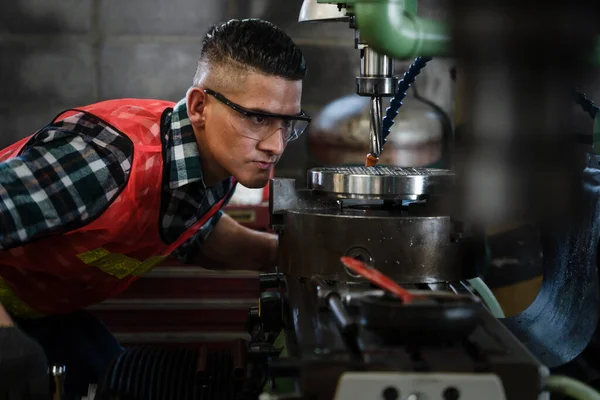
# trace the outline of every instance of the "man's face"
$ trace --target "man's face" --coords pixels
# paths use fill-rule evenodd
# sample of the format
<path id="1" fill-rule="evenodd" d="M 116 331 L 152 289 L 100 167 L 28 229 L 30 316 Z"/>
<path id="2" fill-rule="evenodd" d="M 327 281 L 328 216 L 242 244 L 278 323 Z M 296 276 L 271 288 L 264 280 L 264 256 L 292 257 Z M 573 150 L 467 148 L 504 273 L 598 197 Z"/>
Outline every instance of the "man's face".
<path id="1" fill-rule="evenodd" d="M 302 81 L 291 81 L 276 77 L 250 72 L 244 81 L 243 87 L 230 93 L 222 92 L 206 96 L 205 117 L 205 143 L 215 162 L 243 185 L 250 188 L 258 188 L 266 185 L 273 168 L 280 158 L 286 146 L 285 136 L 290 123 L 284 119 L 261 117 L 260 112 L 291 116 L 301 114 L 301 104 Z M 236 105 L 246 110 L 257 111 L 256 115 L 236 111 Z"/>

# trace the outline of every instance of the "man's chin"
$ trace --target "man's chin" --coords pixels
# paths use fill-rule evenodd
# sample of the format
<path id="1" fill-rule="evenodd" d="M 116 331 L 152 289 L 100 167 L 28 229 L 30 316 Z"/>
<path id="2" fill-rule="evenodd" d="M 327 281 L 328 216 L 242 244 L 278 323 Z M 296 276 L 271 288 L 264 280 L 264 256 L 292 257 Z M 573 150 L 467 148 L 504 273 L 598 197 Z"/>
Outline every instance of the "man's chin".
<path id="1" fill-rule="evenodd" d="M 263 188 L 267 185 L 269 181 L 269 177 L 267 175 L 266 177 L 262 176 L 254 176 L 250 177 L 241 177 L 237 181 L 242 185 L 248 188 L 253 189 L 258 189 Z"/>

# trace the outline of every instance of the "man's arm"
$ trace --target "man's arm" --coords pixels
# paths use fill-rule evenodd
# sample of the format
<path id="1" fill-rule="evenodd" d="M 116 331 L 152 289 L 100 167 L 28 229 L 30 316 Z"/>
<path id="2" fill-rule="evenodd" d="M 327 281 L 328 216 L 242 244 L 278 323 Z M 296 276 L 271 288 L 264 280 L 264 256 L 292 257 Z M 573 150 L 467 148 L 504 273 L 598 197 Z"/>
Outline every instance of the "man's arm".
<path id="1" fill-rule="evenodd" d="M 223 270 L 228 269 L 269 271 L 274 268 L 277 252 L 277 236 L 269 233 L 252 230 L 241 225 L 227 214 L 223 214 L 205 239 L 199 244 L 200 248 L 197 253 L 185 258 L 185 263 L 193 263 L 205 268 Z"/>
<path id="2" fill-rule="evenodd" d="M 107 130 L 96 130 L 94 139 L 69 130 L 79 123 L 89 130 L 85 117 L 76 120 L 72 117 L 69 124 L 58 123 L 45 129 L 37 135 L 35 141 L 20 156 L 12 158 L 0 163 L 0 251 L 22 245 L 34 239 L 54 234 L 60 234 L 83 226 L 103 211 L 118 194 L 120 189 L 125 183 L 130 167 L 131 145 L 127 140 Z"/>

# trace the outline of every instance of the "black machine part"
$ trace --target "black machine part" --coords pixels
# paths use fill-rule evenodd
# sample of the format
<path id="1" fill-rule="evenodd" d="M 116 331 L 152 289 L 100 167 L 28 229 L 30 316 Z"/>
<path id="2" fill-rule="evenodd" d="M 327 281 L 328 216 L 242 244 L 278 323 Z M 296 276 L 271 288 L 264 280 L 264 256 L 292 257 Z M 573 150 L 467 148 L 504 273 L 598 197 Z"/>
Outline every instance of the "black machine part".
<path id="1" fill-rule="evenodd" d="M 339 257 L 346 255 L 376 266 L 383 273 L 400 283 L 422 283 L 455 282 L 478 276 L 480 267 L 485 263 L 485 245 L 481 233 L 453 218 L 448 212 L 449 205 L 442 194 L 427 194 L 425 199 L 410 203 L 380 200 L 380 204 L 369 200 L 335 200 L 311 190 L 295 190 L 295 180 L 278 178 L 271 181 L 270 205 L 271 223 L 279 235 L 278 269 L 282 272 L 293 276 L 311 278 L 315 276 L 336 281 L 365 281 L 349 271 L 339 262 Z M 399 179 L 396 175 L 374 175 L 370 177 Z"/>
<path id="2" fill-rule="evenodd" d="M 500 376 L 508 399 L 537 399 L 541 389 L 541 383 L 547 371 L 509 331 L 477 302 L 472 302 L 474 308 L 470 309 L 464 299 L 446 307 L 461 310 L 464 325 L 452 335 L 438 335 L 437 342 L 432 335 L 429 341 L 391 339 L 359 322 L 355 337 L 344 336 L 339 320 L 330 307 L 324 307 L 318 293 L 319 284 L 313 280 L 286 276 L 282 288 L 283 323 L 288 357 L 270 360 L 269 369 L 272 378 L 288 377 L 296 381 L 298 398 L 319 400 L 333 398 L 339 378 L 346 371 L 374 371 L 460 373 L 474 374 L 481 373 L 492 373 Z M 440 316 L 435 323 L 448 326 L 456 315 L 431 310 L 429 317 Z M 360 301 L 354 302 L 358 307 L 345 305 L 346 312 L 357 321 L 361 318 Z M 415 319 L 417 326 L 404 328 L 418 333 L 428 316 Z M 369 322 L 376 325 L 382 323 L 380 318 L 391 311 L 382 312 L 384 305 L 380 302 L 379 316 Z M 403 322 L 388 320 L 388 325 L 400 327 Z M 470 324 L 477 320 L 475 327 Z M 479 308 L 478 312 L 470 312 Z"/>
<path id="3" fill-rule="evenodd" d="M 465 296 L 434 296 L 432 291 L 431 296 L 420 298 L 407 305 L 403 304 L 391 295 L 380 297 L 372 295 L 363 296 L 359 301 L 359 316 L 361 324 L 370 331 L 389 341 L 400 343 L 412 343 L 439 342 L 441 336 L 450 341 L 462 339 L 472 332 L 481 321 L 479 315 L 482 310 L 479 302 Z"/>
<path id="4" fill-rule="evenodd" d="M 116 358 L 98 386 L 95 397 L 96 400 L 202 400 L 222 400 L 255 399 L 259 392 L 258 386 L 263 379 L 263 373 L 252 368 L 248 368 L 246 343 L 241 339 L 215 348 L 208 345 L 201 345 L 182 348 L 165 348 L 148 346 L 128 348 Z"/>

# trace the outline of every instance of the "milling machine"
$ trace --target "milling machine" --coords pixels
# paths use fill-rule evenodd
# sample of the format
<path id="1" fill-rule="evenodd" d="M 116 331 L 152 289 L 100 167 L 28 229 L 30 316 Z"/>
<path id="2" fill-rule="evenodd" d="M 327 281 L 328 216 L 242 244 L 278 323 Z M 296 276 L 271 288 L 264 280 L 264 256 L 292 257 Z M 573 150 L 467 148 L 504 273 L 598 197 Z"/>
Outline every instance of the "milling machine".
<path id="1" fill-rule="evenodd" d="M 263 398 L 358 399 L 536 399 L 547 398 L 556 380 L 549 372 L 571 361 L 586 349 L 596 329 L 598 294 L 595 257 L 598 238 L 594 224 L 598 216 L 594 195 L 596 157 L 588 157 L 586 169 L 569 152 L 565 132 L 547 122 L 533 121 L 528 112 L 546 112 L 559 104 L 568 108 L 569 96 L 563 94 L 571 83 L 564 76 L 582 71 L 582 63 L 575 66 L 548 51 L 562 41 L 545 38 L 541 28 L 520 25 L 524 14 L 531 17 L 533 1 L 519 8 L 510 2 L 452 3 L 453 26 L 417 17 L 417 1 L 304 0 L 299 22 L 346 22 L 355 32 L 355 48 L 360 52 L 360 74 L 356 79 L 356 94 L 371 97 L 370 147 L 365 166 L 322 167 L 308 170 L 307 188 L 297 188 L 293 179 L 271 180 L 270 210 L 272 227 L 279 233 L 278 273 L 262 277 L 264 292 L 254 316 L 253 348 L 270 353 L 267 373 L 271 384 Z M 460 157 L 452 170 L 376 166 L 390 126 L 407 88 L 430 57 L 457 54 L 468 77 L 470 117 L 456 150 Z M 484 227 L 521 219 L 533 220 L 543 228 L 544 284 L 535 302 L 519 316 L 505 318 L 480 276 L 489 260 Z M 578 38 L 582 46 L 568 50 L 567 58 L 580 62 L 590 51 L 590 37 L 595 37 L 583 7 L 562 3 L 542 20 L 551 25 L 554 33 Z M 426 298 L 424 302 L 403 304 L 346 268 L 340 261 L 341 255 L 356 258 Z M 394 76 L 394 58 L 403 60 L 418 57 L 401 80 Z M 506 102 L 523 105 L 521 96 L 536 97 L 531 107 L 514 111 Z M 518 78 L 528 72 L 542 74 L 519 87 Z M 558 22 L 570 19 L 582 25 L 566 31 Z M 555 92 L 543 99 L 535 91 L 546 87 Z M 527 46 L 541 46 L 532 56 L 522 52 Z M 543 206 L 531 207 L 539 198 L 551 198 Z M 513 16 L 518 36 L 508 28 Z M 504 44 L 496 48 L 488 43 L 491 38 Z M 382 98 L 393 98 L 385 112 Z M 499 117 L 489 113 L 494 109 L 507 115 Z M 556 181 L 541 178 L 551 172 Z M 514 76 L 501 75 L 511 68 Z M 545 73 L 560 71 L 550 79 Z M 567 217 L 555 217 L 558 209 Z M 578 271 L 568 271 L 578 262 Z M 569 297 L 560 299 L 559 290 Z M 284 354 L 274 357 L 280 347 Z"/>
<path id="2" fill-rule="evenodd" d="M 211 356 L 212 368 L 203 368 L 199 378 L 195 352 L 160 356 L 174 365 L 189 365 L 187 377 L 174 374 L 173 391 L 156 389 L 158 399 L 165 393 L 181 393 L 170 398 L 358 399 L 545 399 L 551 391 L 568 391 L 574 398 L 599 398 L 587 388 L 580 388 L 587 397 L 569 391 L 578 385 L 566 378 L 556 378 L 550 374 L 588 350 L 596 329 L 598 310 L 598 289 L 596 263 L 599 173 L 600 159 L 591 153 L 583 163 L 566 149 L 573 145 L 561 124 L 562 110 L 570 106 L 571 77 L 583 76 L 585 61 L 595 42 L 595 19 L 599 14 L 593 3 L 560 1 L 540 14 L 535 0 L 513 2 L 464 0 L 449 3 L 452 25 L 417 17 L 417 0 L 305 0 L 301 11 L 300 22 L 343 21 L 356 31 L 355 47 L 360 51 L 361 69 L 356 81 L 356 94 L 371 97 L 370 147 L 366 165 L 317 168 L 308 171 L 308 188 L 297 188 L 293 179 L 272 179 L 270 189 L 271 224 L 279 234 L 278 272 L 261 276 L 261 299 L 249 313 L 247 350 Z M 467 78 L 466 107 L 468 117 L 456 138 L 455 163 L 450 170 L 375 166 L 385 144 L 386 126 L 394 114 L 384 110 L 383 98 L 401 99 L 400 80 L 394 74 L 394 60 L 452 55 L 458 57 L 460 73 Z M 540 293 L 531 306 L 517 317 L 504 318 L 480 278 L 488 257 L 484 227 L 518 220 L 535 221 L 540 226 L 544 256 L 544 280 Z M 404 303 L 345 267 L 339 260 L 344 255 L 359 260 L 386 275 L 420 297 L 414 303 Z M 125 353 L 120 365 L 127 365 L 144 354 Z M 111 376 L 119 387 L 117 366 Z"/>

